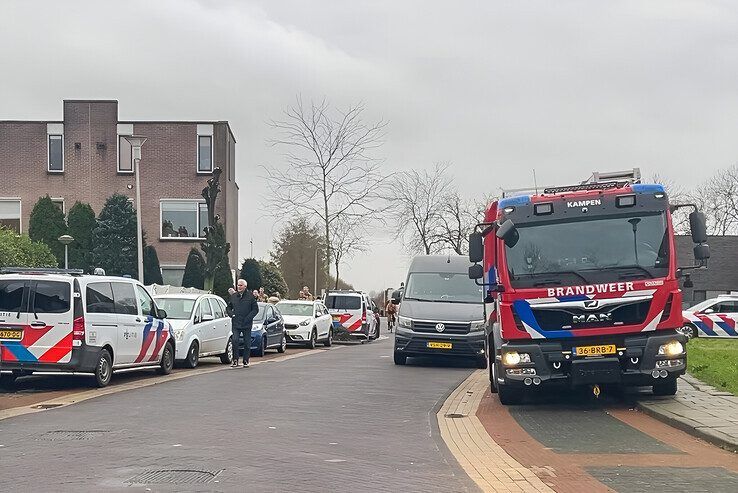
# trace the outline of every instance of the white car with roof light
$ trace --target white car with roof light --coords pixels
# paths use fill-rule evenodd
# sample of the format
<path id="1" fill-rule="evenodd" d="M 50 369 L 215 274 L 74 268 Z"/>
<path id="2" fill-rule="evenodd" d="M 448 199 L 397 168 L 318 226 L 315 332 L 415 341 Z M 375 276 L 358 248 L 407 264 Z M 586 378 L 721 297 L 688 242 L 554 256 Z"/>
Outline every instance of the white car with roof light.
<path id="1" fill-rule="evenodd" d="M 704 301 L 684 311 L 683 315 L 685 323 L 682 329 L 683 333 L 688 337 L 738 338 L 738 330 L 736 329 L 738 321 L 738 294 L 725 294 Z"/>
<path id="2" fill-rule="evenodd" d="M 310 348 L 315 348 L 317 343 L 322 343 L 327 347 L 331 346 L 333 338 L 332 318 L 322 301 L 284 300 L 276 304 L 282 314 L 284 321 L 288 343 L 305 345 Z"/>
<path id="3" fill-rule="evenodd" d="M 226 312 L 226 304 L 220 297 L 210 294 L 181 293 L 156 295 L 154 298 L 158 306 L 166 311 L 167 319 L 172 326 L 176 344 L 175 360 L 191 368 L 197 367 L 200 357 L 219 356 L 223 364 L 230 364 L 233 358 L 232 323 L 231 319 Z"/>

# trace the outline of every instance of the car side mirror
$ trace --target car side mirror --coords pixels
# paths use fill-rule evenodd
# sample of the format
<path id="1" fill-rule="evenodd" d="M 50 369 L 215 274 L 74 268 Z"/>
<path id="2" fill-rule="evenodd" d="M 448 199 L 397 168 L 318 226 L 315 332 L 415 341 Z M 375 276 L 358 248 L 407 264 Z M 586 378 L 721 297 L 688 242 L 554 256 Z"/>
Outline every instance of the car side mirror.
<path id="1" fill-rule="evenodd" d="M 215 319 L 211 316 L 203 316 L 202 318 L 202 322 L 207 322 L 212 321 Z"/>
<path id="2" fill-rule="evenodd" d="M 471 263 L 480 263 L 483 259 L 484 248 L 483 247 L 483 235 L 478 232 L 474 232 L 469 235 L 469 259 Z"/>
<path id="3" fill-rule="evenodd" d="M 201 323 L 201 320 L 199 316 L 195 316 L 193 320 L 194 325 L 195 324 L 197 324 Z"/>
<path id="4" fill-rule="evenodd" d="M 471 279 L 481 279 L 484 277 L 484 273 L 483 266 L 479 264 L 475 264 L 471 266 L 470 266 L 468 270 L 470 280 Z"/>
<path id="5" fill-rule="evenodd" d="M 695 245 L 693 251 L 695 260 L 702 261 L 706 260 L 710 258 L 710 249 L 708 244 L 704 243 L 700 243 Z"/>
<path id="6" fill-rule="evenodd" d="M 504 241 L 506 246 L 510 248 L 514 247 L 517 243 L 519 239 L 519 233 L 515 225 L 512 220 L 508 219 L 502 223 L 499 227 L 496 232 L 496 236 Z"/>
<path id="7" fill-rule="evenodd" d="M 167 318 L 168 316 L 166 310 L 159 308 L 158 311 L 158 318 L 163 319 Z"/>
<path id="8" fill-rule="evenodd" d="M 704 213 L 696 211 L 689 214 L 689 219 L 692 241 L 697 244 L 707 243 L 706 217 Z"/>

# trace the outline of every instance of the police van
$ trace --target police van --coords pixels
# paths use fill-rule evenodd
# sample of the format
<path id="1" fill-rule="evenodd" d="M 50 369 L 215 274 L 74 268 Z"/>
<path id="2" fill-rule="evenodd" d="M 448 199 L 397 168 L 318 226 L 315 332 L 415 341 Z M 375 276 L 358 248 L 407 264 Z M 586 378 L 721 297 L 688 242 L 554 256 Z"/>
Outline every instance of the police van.
<path id="1" fill-rule="evenodd" d="M 141 283 L 129 278 L 92 275 L 82 275 L 81 271 L 54 269 L 0 269 L 0 377 L 4 383 L 12 383 L 17 377 L 39 372 L 55 371 L 93 373 L 97 387 L 107 386 L 114 370 L 143 367 L 157 367 L 162 374 L 170 373 L 174 364 L 175 342 L 165 310 L 159 309 Z"/>

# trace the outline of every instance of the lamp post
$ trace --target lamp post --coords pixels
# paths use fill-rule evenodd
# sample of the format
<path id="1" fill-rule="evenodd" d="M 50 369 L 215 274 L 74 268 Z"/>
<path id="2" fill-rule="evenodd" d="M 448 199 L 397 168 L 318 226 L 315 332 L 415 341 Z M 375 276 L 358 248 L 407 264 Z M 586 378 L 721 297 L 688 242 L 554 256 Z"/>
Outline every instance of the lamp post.
<path id="1" fill-rule="evenodd" d="M 318 269 L 318 255 L 319 247 L 316 247 L 315 250 L 314 271 L 314 288 L 313 295 L 317 297 L 317 289 L 318 285 L 317 281 Z"/>
<path id="2" fill-rule="evenodd" d="M 65 269 L 69 269 L 68 262 L 68 247 L 74 240 L 75 239 L 71 236 L 66 234 L 61 236 L 58 239 L 59 242 L 64 245 L 65 261 Z"/>
<path id="3" fill-rule="evenodd" d="M 132 155 L 134 162 L 135 183 L 136 193 L 136 206 L 137 228 L 137 245 L 138 267 L 138 280 L 143 283 L 143 246 L 142 227 L 141 210 L 140 187 L 140 172 L 141 148 L 147 139 L 146 137 L 137 135 L 125 136 L 126 141 L 132 146 Z"/>

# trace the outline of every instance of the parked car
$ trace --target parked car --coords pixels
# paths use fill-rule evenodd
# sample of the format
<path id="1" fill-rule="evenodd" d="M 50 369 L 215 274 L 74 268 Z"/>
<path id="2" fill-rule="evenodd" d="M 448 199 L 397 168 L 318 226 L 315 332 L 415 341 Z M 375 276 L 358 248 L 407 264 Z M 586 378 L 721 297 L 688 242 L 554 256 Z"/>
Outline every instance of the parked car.
<path id="1" fill-rule="evenodd" d="M 158 307 L 142 284 L 130 278 L 83 275 L 79 272 L 56 269 L 6 269 L 0 274 L 0 368 L 3 382 L 12 382 L 18 377 L 38 371 L 69 371 L 93 374 L 98 387 L 108 386 L 114 370 L 144 367 L 157 367 L 162 374 L 170 373 L 174 363 L 176 345 L 166 311 Z"/>
<path id="2" fill-rule="evenodd" d="M 314 349 L 321 341 L 326 348 L 332 345 L 333 335 L 332 318 L 324 304 L 320 301 L 297 301 L 283 300 L 276 305 L 283 315 L 288 344 L 299 344 Z"/>
<path id="3" fill-rule="evenodd" d="M 738 337 L 736 326 L 738 319 L 738 295 L 725 294 L 702 302 L 684 311 L 685 324 L 682 331 L 689 337 L 701 337 L 734 338 Z"/>
<path id="4" fill-rule="evenodd" d="M 172 324 L 176 345 L 175 360 L 191 368 L 196 367 L 201 357 L 218 356 L 223 364 L 230 364 L 233 359 L 233 347 L 231 329 L 231 319 L 226 313 L 226 304 L 220 297 L 210 294 L 181 293 L 156 295 L 154 298 L 158 306 L 167 312 L 167 320 Z"/>
<path id="5" fill-rule="evenodd" d="M 259 302 L 259 311 L 253 321 L 250 350 L 252 355 L 263 357 L 267 349 L 275 349 L 280 353 L 285 353 L 287 346 L 287 340 L 285 332 L 285 325 L 282 315 L 277 307 L 270 303 Z M 239 348 L 243 350 L 243 340 L 241 336 L 239 340 Z"/>
<path id="6" fill-rule="evenodd" d="M 357 291 L 328 291 L 324 303 L 332 317 L 334 330 L 341 329 L 346 330 L 352 336 L 364 340 L 371 340 L 379 337 L 379 331 L 376 318 L 373 312 L 370 298 L 364 293 Z"/>

